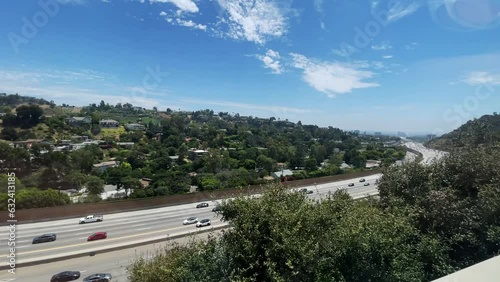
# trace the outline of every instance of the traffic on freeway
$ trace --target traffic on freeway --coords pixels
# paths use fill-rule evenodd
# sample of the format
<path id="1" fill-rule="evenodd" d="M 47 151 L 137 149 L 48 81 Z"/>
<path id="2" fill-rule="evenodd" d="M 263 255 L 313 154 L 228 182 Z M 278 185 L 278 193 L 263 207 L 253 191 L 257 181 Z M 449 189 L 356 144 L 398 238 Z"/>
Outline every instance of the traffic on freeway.
<path id="1" fill-rule="evenodd" d="M 218 201 L 203 201 L 199 203 L 186 204 L 161 208 L 105 215 L 102 217 L 103 221 L 86 224 L 79 224 L 79 219 L 69 219 L 37 223 L 19 224 L 17 234 L 17 263 L 36 261 L 77 253 L 86 254 L 115 246 L 125 246 L 139 242 L 146 242 L 159 237 L 165 238 L 170 235 L 181 234 L 188 234 L 200 229 L 223 226 L 227 224 L 220 221 L 213 209 Z M 382 174 L 371 176 L 365 177 L 363 182 L 360 178 L 298 188 L 295 190 L 306 189 L 310 197 L 319 198 L 344 187 L 355 199 L 369 195 L 374 195 L 378 193 L 376 181 Z M 49 265 L 59 264 L 58 271 L 50 273 L 43 273 L 43 277 L 48 277 L 45 281 L 49 281 L 51 276 L 64 271 L 74 271 L 66 263 L 56 262 Z M 56 240 L 38 244 L 32 244 L 32 239 L 44 234 L 56 234 Z M 24 268 L 20 267 L 15 276 L 8 273 L 0 275 L 0 281 L 8 281 L 1 279 L 15 278 L 19 281 L 31 281 L 23 278 Z M 96 269 L 97 272 L 105 273 L 110 272 L 115 282 L 117 276 L 108 269 Z M 98 240 L 88 240 L 99 233 Z M 194 217 L 189 224 L 184 224 L 185 220 Z M 1 234 L 2 238 L 7 238 L 7 234 Z M 6 261 L 1 263 L 6 266 Z M 81 275 L 82 279 L 86 275 Z"/>

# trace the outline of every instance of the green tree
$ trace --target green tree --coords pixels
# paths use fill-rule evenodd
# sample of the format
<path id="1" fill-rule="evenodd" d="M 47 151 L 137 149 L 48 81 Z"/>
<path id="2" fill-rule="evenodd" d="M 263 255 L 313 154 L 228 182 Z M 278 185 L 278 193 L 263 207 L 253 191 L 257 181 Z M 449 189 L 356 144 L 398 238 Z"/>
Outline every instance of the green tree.
<path id="1" fill-rule="evenodd" d="M 96 176 L 89 176 L 87 180 L 86 186 L 87 186 L 88 193 L 92 195 L 99 195 L 104 192 L 104 181 L 100 178 Z"/>

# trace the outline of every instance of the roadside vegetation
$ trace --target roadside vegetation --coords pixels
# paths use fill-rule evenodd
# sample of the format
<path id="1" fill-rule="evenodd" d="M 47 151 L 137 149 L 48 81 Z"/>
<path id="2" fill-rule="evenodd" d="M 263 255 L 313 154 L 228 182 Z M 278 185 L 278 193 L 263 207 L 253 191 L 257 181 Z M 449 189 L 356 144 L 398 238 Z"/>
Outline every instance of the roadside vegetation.
<path id="1" fill-rule="evenodd" d="M 273 117 L 267 118 L 248 117 L 225 112 L 215 113 L 210 110 L 187 112 L 170 110 L 145 109 L 128 104 L 109 105 L 103 101 L 79 109 L 68 105 L 57 106 L 51 101 L 14 95 L 0 95 L 0 110 L 2 114 L 0 132 L 0 152 L 1 170 L 5 172 L 14 171 L 22 187 L 43 191 L 49 190 L 62 191 L 74 190 L 73 195 L 80 195 L 77 191 L 87 189 L 88 193 L 83 201 L 90 202 L 99 201 L 105 185 L 113 185 L 126 196 L 131 191 L 130 198 L 140 198 L 172 195 L 192 192 L 194 186 L 197 191 L 202 191 L 235 188 L 277 182 L 334 175 L 367 170 L 367 161 L 375 162 L 382 167 L 391 165 L 404 158 L 406 150 L 398 144 L 398 138 L 382 136 L 368 136 L 355 132 L 346 132 L 334 127 L 322 128 L 312 125 L 304 125 Z M 40 193 L 36 200 L 19 204 L 18 208 L 32 208 L 68 204 L 59 193 Z M 71 117 L 88 118 L 88 123 L 76 125 L 68 124 Z M 80 145 L 87 139 L 97 141 L 77 149 L 71 148 L 67 144 Z M 116 120 L 118 124 L 112 127 L 101 126 L 101 120 Z M 144 126 L 141 130 L 125 129 L 131 122 Z M 282 178 L 272 174 L 286 170 L 293 173 Z M 96 167 L 98 163 L 113 162 L 109 167 Z M 37 139 L 25 144 L 19 141 Z"/>
<path id="2" fill-rule="evenodd" d="M 386 168 L 379 184 L 380 197 L 354 201 L 345 191 L 340 191 L 319 202 L 309 199 L 305 195 L 285 189 L 278 184 L 271 185 L 260 199 L 237 198 L 221 205 L 221 219 L 230 223 L 231 229 L 225 230 L 221 236 L 213 236 L 203 241 L 192 240 L 188 245 L 171 245 L 150 260 L 139 258 L 129 266 L 130 282 L 200 281 L 360 281 L 400 282 L 407 281 L 430 281 L 479 262 L 498 254 L 500 245 L 500 167 L 498 146 L 468 150 L 450 154 L 440 161 L 428 167 L 413 163 L 398 167 Z"/>

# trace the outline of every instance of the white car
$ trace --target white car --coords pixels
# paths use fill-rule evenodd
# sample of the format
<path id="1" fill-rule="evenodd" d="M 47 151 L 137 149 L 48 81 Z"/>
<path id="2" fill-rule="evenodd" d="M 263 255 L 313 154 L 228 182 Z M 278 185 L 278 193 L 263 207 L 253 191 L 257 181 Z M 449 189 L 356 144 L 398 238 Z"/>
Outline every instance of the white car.
<path id="1" fill-rule="evenodd" d="M 211 225 L 211 221 L 208 219 L 204 219 L 202 220 L 198 222 L 197 221 L 196 227 L 200 227 L 207 226 Z"/>
<path id="2" fill-rule="evenodd" d="M 198 222 L 198 218 L 196 217 L 191 217 L 189 218 L 185 220 L 184 219 L 183 225 L 187 225 L 196 223 Z"/>

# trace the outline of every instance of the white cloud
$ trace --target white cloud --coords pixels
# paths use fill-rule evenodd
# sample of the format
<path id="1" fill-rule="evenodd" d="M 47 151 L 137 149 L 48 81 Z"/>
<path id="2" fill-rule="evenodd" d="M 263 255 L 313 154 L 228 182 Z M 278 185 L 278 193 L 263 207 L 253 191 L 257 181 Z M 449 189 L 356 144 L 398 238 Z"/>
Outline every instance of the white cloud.
<path id="1" fill-rule="evenodd" d="M 393 58 L 393 55 L 384 55 L 383 58 L 385 59 L 389 59 Z"/>
<path id="2" fill-rule="evenodd" d="M 372 45 L 371 47 L 373 50 L 380 51 L 391 49 L 392 49 L 392 45 L 388 41 L 384 41 L 382 42 L 378 45 Z"/>
<path id="3" fill-rule="evenodd" d="M 400 0 L 396 5 L 392 6 L 390 10 L 389 8 L 387 19 L 388 22 L 395 22 L 403 18 L 412 14 L 417 11 L 420 7 L 420 4 L 416 2 L 411 3 L 408 5 L 404 5 Z"/>
<path id="4" fill-rule="evenodd" d="M 274 74 L 280 74 L 284 71 L 280 63 L 280 57 L 279 53 L 270 49 L 265 53 L 267 54 L 263 55 L 256 55 L 258 59 L 262 61 L 264 63 L 264 67 L 270 69 L 271 69 Z"/>
<path id="5" fill-rule="evenodd" d="M 277 113 L 277 112 L 288 113 L 300 114 L 313 112 L 318 113 L 318 111 L 314 110 L 285 107 L 269 106 L 251 104 L 234 102 L 224 101 L 212 101 L 208 100 L 190 99 L 185 99 L 180 101 L 182 102 L 192 104 L 214 105 L 219 106 L 224 106 L 230 108 L 241 108 L 255 110 L 260 110 L 268 112 Z"/>
<path id="6" fill-rule="evenodd" d="M 267 0 L 234 0 L 230 1 L 224 0 L 218 0 L 219 4 L 227 14 L 227 18 L 224 18 L 217 24 L 227 26 L 228 30 L 222 33 L 233 39 L 240 40 L 245 40 L 262 45 L 271 39 L 282 37 L 287 31 L 286 17 L 284 15 L 285 11 L 283 11 L 274 2 Z"/>
<path id="7" fill-rule="evenodd" d="M 196 29 L 206 31 L 207 27 L 208 26 L 196 23 L 191 20 L 184 20 L 181 15 L 177 15 L 175 19 L 175 22 L 173 17 L 168 15 L 166 12 L 162 11 L 159 15 L 165 17 L 165 20 L 173 25 L 187 27 Z"/>
<path id="8" fill-rule="evenodd" d="M 324 0 L 314 0 L 314 5 L 316 9 L 319 13 L 323 13 L 323 4 Z"/>
<path id="9" fill-rule="evenodd" d="M 300 54 L 291 53 L 293 60 L 293 67 L 303 70 L 303 80 L 318 91 L 324 93 L 329 97 L 335 97 L 336 94 L 343 94 L 352 92 L 355 89 L 370 88 L 380 86 L 376 83 L 364 82 L 365 79 L 372 78 L 374 74 L 372 71 L 362 70 L 370 65 L 365 63 L 346 64 L 335 62 L 316 62 Z"/>
<path id="10" fill-rule="evenodd" d="M 161 3 L 170 3 L 176 6 L 180 11 L 192 13 L 198 13 L 199 9 L 197 5 L 191 0 L 150 0 L 151 3 L 156 3 L 154 2 Z"/>
<path id="11" fill-rule="evenodd" d="M 176 22 L 177 22 L 178 25 L 186 27 L 190 27 L 201 30 L 206 30 L 207 26 L 205 25 L 195 23 L 191 20 L 188 20 L 188 21 L 177 18 Z"/>
<path id="12" fill-rule="evenodd" d="M 492 84 L 496 84 L 494 85 L 500 84 L 500 74 L 493 74 L 489 72 L 481 71 L 477 72 L 473 72 L 467 75 L 462 81 L 466 83 L 471 85 Z"/>

